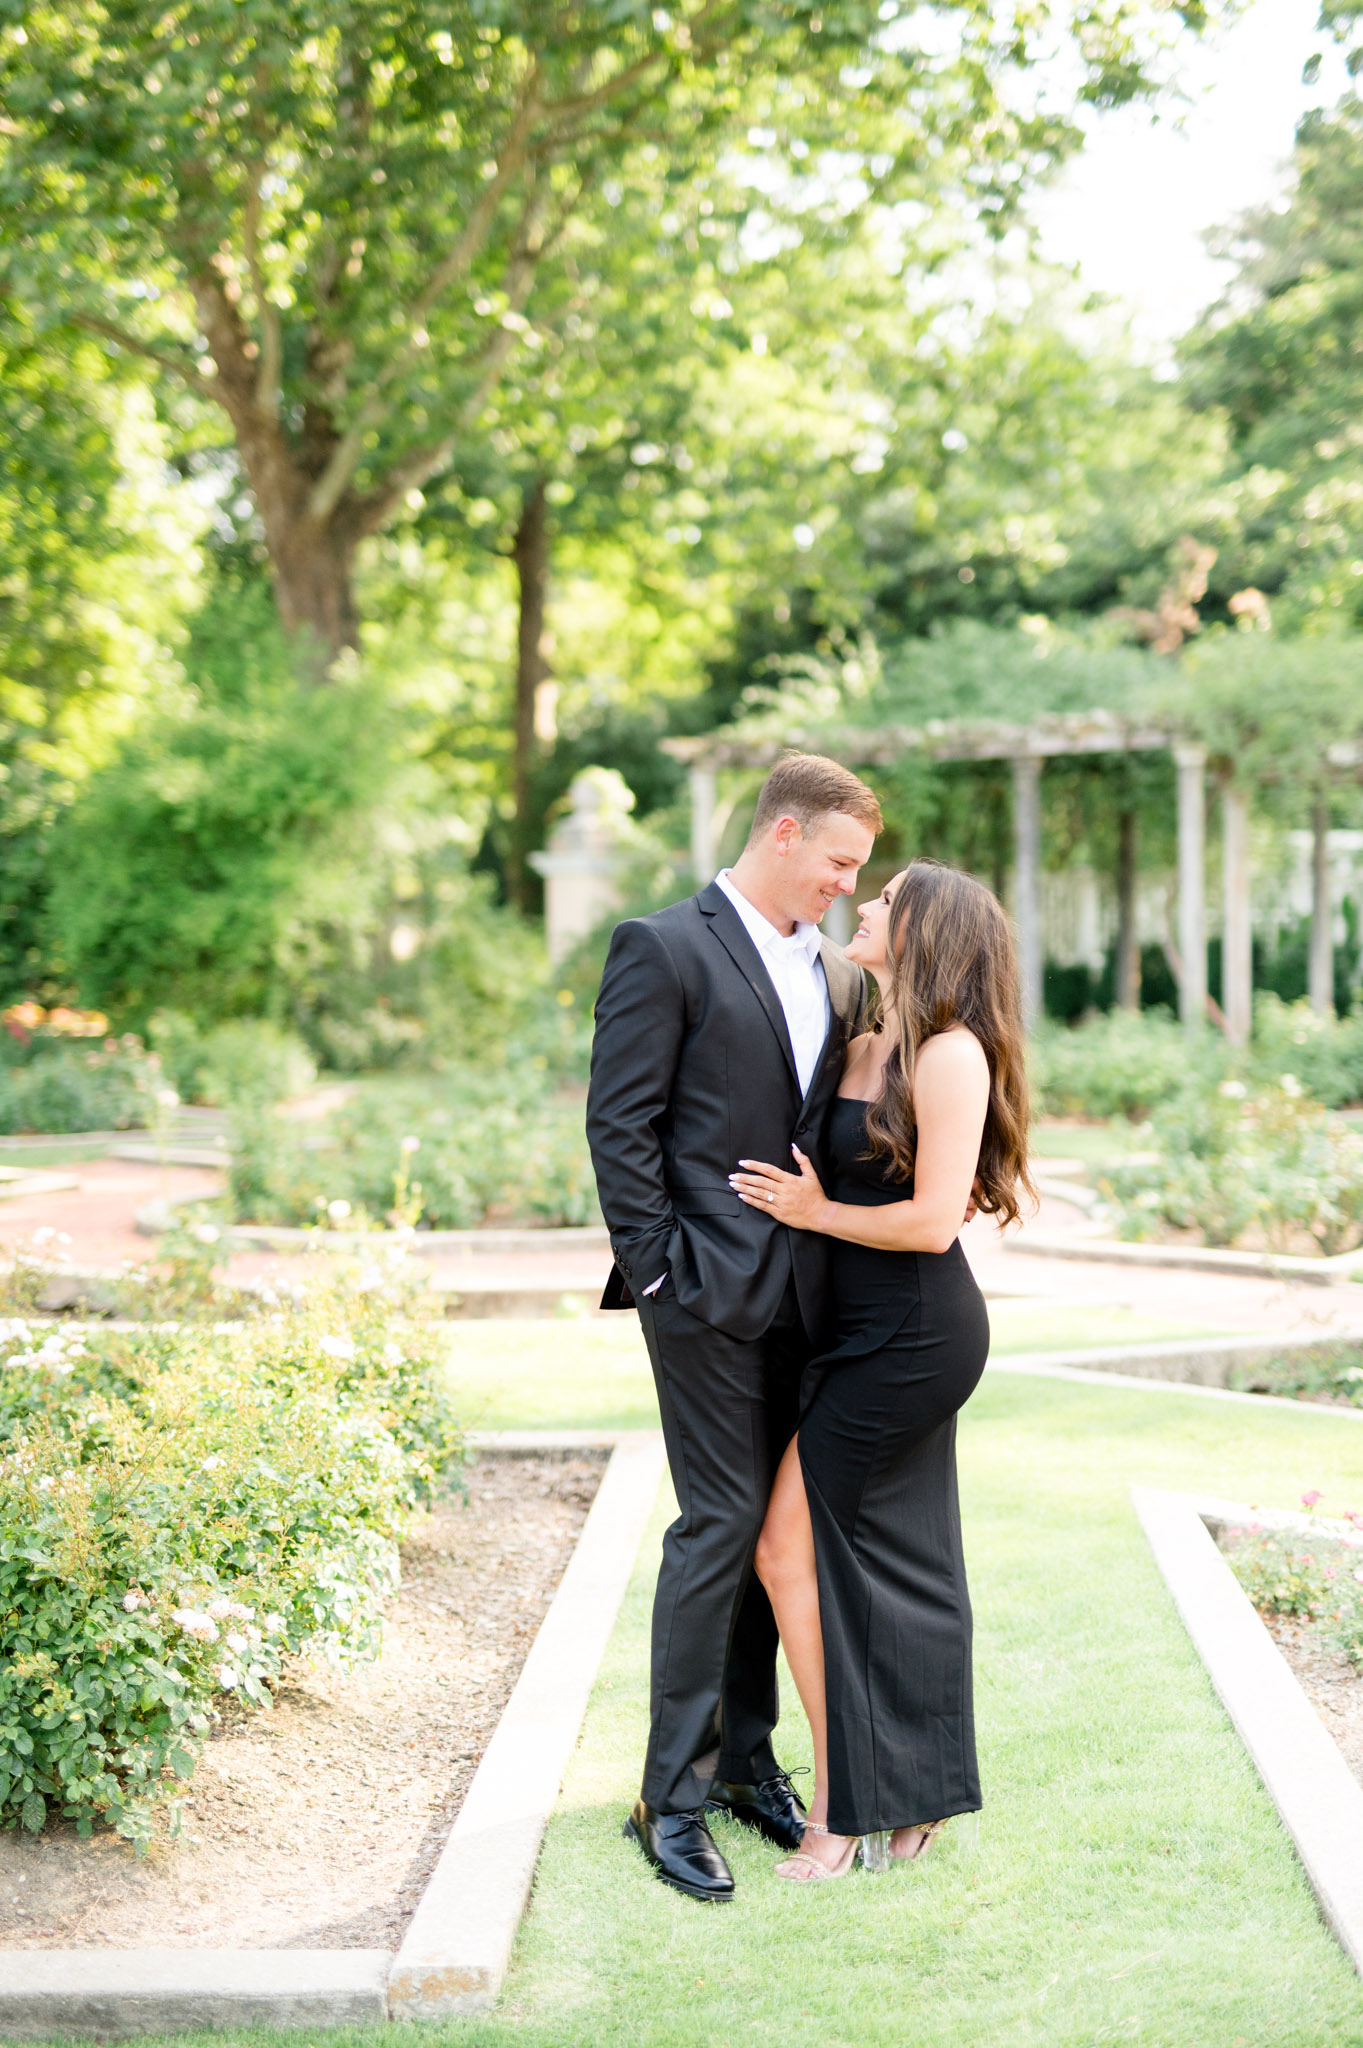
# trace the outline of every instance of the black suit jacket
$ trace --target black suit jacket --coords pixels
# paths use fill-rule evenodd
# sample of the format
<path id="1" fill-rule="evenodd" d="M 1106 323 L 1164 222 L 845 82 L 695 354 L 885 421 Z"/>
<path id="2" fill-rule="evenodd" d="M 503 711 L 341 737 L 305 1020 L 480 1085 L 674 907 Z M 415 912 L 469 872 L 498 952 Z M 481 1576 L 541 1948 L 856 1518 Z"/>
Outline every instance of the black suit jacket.
<path id="1" fill-rule="evenodd" d="M 799 1254 L 792 1262 L 792 1232 L 739 1200 L 727 1184 L 740 1156 L 791 1167 L 790 1144 L 797 1141 L 824 1173 L 821 1145 L 825 1115 L 864 1007 L 864 977 L 831 940 L 821 940 L 821 957 L 830 995 L 831 1023 L 818 1066 L 802 1101 L 782 1005 L 757 950 L 725 892 L 713 883 L 692 899 L 616 926 L 597 1002 L 587 1126 L 600 1200 L 617 1263 L 601 1306 L 628 1307 L 631 1298 L 668 1271 L 680 1303 L 701 1320 L 739 1339 L 755 1339 L 771 1326 L 793 1270 L 803 1319 L 812 1334 L 824 1320 L 828 1242 L 816 1233 L 799 1233 Z"/>

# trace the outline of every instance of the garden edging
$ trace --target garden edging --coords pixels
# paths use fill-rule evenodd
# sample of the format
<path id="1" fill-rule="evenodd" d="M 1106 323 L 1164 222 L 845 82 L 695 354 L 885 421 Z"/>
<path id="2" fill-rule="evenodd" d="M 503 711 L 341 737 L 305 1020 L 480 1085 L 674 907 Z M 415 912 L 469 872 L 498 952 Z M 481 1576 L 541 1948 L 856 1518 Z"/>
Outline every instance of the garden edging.
<path id="1" fill-rule="evenodd" d="M 0 1950 L 0 2036 L 32 2040 L 67 2035 L 135 2035 L 249 2025 L 317 2026 L 445 2017 L 486 2007 L 499 1989 L 529 1892 L 542 1837 L 656 1498 L 666 1460 L 660 1431 L 473 1432 L 470 1442 L 487 1453 L 603 1447 L 612 1453 L 583 1529 L 396 1956 L 385 1950 Z"/>
<path id="2" fill-rule="evenodd" d="M 1239 1276 L 1298 1280 L 1317 1285 L 1331 1285 L 1363 1275 L 1363 1248 L 1325 1259 L 1197 1246 L 1165 1245 L 1098 1238 L 1076 1230 L 1072 1236 L 1029 1233 L 1003 1240 L 1003 1250 L 1024 1255 L 1133 1266 L 1214 1272 Z"/>
<path id="3" fill-rule="evenodd" d="M 1326 1920 L 1358 1971 L 1363 1975 L 1363 1791 L 1213 1539 L 1208 1522 L 1250 1520 L 1255 1511 L 1243 1505 L 1135 1487 L 1131 1497 L 1152 1550 L 1191 1639 L 1294 1844 Z M 1306 1519 L 1274 1516 L 1275 1522 Z"/>
<path id="4" fill-rule="evenodd" d="M 1060 1366 L 1090 1372 L 1197 1385 L 1205 1389 L 1228 1390 L 1229 1373 L 1236 1366 L 1266 1365 L 1294 1352 L 1315 1352 L 1363 1347 L 1363 1314 L 1357 1330 L 1215 1337 L 1207 1339 L 1180 1339 L 1122 1347 L 1100 1347 L 1007 1355 L 990 1361 L 990 1369 L 1043 1369 Z M 1259 1401 L 1269 1397 L 1245 1391 L 1244 1398 Z M 1363 1414 L 1363 1409 L 1331 1411 Z"/>

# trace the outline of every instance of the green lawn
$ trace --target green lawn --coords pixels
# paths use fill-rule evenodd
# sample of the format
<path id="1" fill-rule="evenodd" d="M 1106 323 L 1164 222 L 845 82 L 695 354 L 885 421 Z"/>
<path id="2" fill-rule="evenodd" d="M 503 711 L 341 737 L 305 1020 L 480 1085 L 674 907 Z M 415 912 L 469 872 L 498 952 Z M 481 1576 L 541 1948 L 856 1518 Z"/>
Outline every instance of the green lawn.
<path id="1" fill-rule="evenodd" d="M 1134 1520 L 1126 1490 L 1134 1481 L 1291 1505 L 1312 1484 L 1336 1507 L 1363 1503 L 1363 1430 L 1304 1409 L 1299 1415 L 1210 1402 L 1159 1388 L 1135 1391 L 1014 1378 L 987 1381 L 961 1423 L 962 1504 L 977 1617 L 978 1723 L 987 1808 L 975 1834 L 961 1826 L 924 1867 L 793 1893 L 770 1878 L 774 1853 L 730 1829 L 722 1835 L 741 1887 L 733 1907 L 702 1909 L 656 1885 L 616 1833 L 635 1786 L 646 1724 L 646 1630 L 659 1524 L 641 1559 L 546 1846 L 534 1900 L 500 2009 L 460 2033 L 472 2048 L 575 2048 L 606 2042 L 685 2048 L 732 2042 L 976 2048 L 1089 2048 L 1114 2041 L 1187 2048 L 1335 2048 L 1363 2042 L 1363 1989 L 1322 1925 L 1284 1834 L 1185 1637 Z M 788 1689 L 783 1760 L 808 1761 L 803 1726 Z"/>
<path id="2" fill-rule="evenodd" d="M 1033 1124 L 1029 1132 L 1029 1150 L 1043 1164 L 1047 1158 L 1080 1159 L 1090 1166 L 1103 1166 L 1148 1143 L 1148 1134 L 1121 1117 L 1098 1121 L 1043 1119 Z"/>
<path id="3" fill-rule="evenodd" d="M 637 1317 L 623 1314 L 601 1319 L 591 1317 L 458 1322 L 451 1329 L 452 1375 L 465 1419 L 471 1427 L 561 1428 L 570 1427 L 624 1428 L 657 1426 L 656 1402 Z M 1218 1333 L 1137 1314 L 1127 1308 L 1057 1307 L 1003 1299 L 989 1304 L 994 1350 L 998 1355 L 1163 1341 Z"/>

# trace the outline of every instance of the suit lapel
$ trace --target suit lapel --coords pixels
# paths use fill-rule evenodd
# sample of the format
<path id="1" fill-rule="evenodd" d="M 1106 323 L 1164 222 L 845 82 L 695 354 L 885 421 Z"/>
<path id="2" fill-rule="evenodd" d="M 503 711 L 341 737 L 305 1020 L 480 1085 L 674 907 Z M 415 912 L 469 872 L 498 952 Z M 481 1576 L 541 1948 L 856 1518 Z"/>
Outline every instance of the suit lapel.
<path id="1" fill-rule="evenodd" d="M 724 947 L 757 998 L 775 1034 L 791 1073 L 798 1083 L 796 1064 L 782 1005 L 757 949 L 729 899 L 716 884 L 710 884 L 696 898 L 702 913 L 708 920 L 712 933 Z"/>

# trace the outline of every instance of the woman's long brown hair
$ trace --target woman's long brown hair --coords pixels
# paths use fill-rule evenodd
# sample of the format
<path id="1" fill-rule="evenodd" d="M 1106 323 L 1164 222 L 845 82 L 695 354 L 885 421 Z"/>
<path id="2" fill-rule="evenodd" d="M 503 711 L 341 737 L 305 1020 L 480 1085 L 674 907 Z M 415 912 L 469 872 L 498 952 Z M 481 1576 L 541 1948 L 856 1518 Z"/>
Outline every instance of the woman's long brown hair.
<path id="1" fill-rule="evenodd" d="M 891 903 L 886 944 L 893 975 L 885 1008 L 898 1019 L 898 1041 L 886 1061 L 881 1091 L 868 1108 L 866 1119 L 872 1157 L 887 1158 L 896 1176 L 906 1180 L 913 1174 L 917 1135 L 912 1093 L 916 1058 L 925 1041 L 958 1025 L 968 1028 L 983 1047 L 989 1066 L 990 1090 L 977 1171 L 978 1207 L 1008 1224 L 1019 1216 L 1019 1188 L 1036 1200 L 1027 1161 L 1029 1109 L 1018 969 L 1010 922 L 994 894 L 964 872 L 921 858 L 907 868 Z"/>

